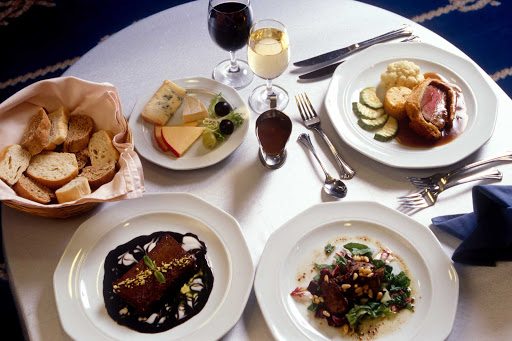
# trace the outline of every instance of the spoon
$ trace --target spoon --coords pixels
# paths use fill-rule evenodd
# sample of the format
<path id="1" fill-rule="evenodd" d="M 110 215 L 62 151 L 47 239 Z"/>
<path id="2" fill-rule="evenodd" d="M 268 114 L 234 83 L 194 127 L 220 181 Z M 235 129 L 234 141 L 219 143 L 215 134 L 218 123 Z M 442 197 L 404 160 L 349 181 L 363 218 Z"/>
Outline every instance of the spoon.
<path id="1" fill-rule="evenodd" d="M 307 147 L 313 154 L 320 165 L 324 173 L 326 178 L 324 182 L 323 189 L 327 194 L 338 198 L 342 198 L 346 196 L 347 192 L 347 188 L 345 184 L 341 180 L 334 178 L 330 176 L 316 152 L 313 146 L 309 134 L 303 133 L 299 135 L 297 140 Z"/>

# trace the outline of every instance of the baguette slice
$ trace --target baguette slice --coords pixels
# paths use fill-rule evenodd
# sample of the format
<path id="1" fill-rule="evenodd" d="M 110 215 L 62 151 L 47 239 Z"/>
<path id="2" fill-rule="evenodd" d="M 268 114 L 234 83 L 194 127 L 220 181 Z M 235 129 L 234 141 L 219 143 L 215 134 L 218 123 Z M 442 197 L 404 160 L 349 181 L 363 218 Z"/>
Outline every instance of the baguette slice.
<path id="1" fill-rule="evenodd" d="M 21 197 L 30 200 L 43 204 L 49 203 L 56 198 L 55 193 L 45 186 L 23 175 L 22 175 L 18 182 L 13 186 L 14 191 Z"/>
<path id="2" fill-rule="evenodd" d="M 75 155 L 71 153 L 62 153 L 46 151 L 32 157 L 32 158 L 26 172 L 28 176 L 51 189 L 55 189 L 64 185 L 73 179 L 78 175 L 78 165 Z"/>
<path id="3" fill-rule="evenodd" d="M 88 162 L 89 162 L 89 153 L 88 149 L 84 149 L 80 151 L 73 153 L 77 159 L 78 169 L 81 170 L 85 167 L 86 167 Z"/>
<path id="4" fill-rule="evenodd" d="M 93 127 L 93 120 L 89 116 L 81 114 L 77 114 L 69 116 L 69 122 L 68 133 L 63 146 L 63 151 L 72 153 L 80 151 L 87 148 L 92 131 Z"/>
<path id="5" fill-rule="evenodd" d="M 104 164 L 92 166 L 88 166 L 83 169 L 80 175 L 81 177 L 85 177 L 88 181 L 91 188 L 95 189 L 111 181 L 114 177 L 116 173 L 116 162 L 111 160 L 108 164 Z"/>
<path id="6" fill-rule="evenodd" d="M 29 151 L 33 155 L 40 153 L 47 144 L 50 133 L 51 127 L 51 123 L 46 112 L 44 108 L 40 108 L 36 114 L 32 116 L 25 130 L 21 145 Z"/>
<path id="7" fill-rule="evenodd" d="M 60 188 L 56 190 L 55 194 L 59 203 L 63 203 L 77 200 L 91 193 L 91 190 L 88 182 L 85 177 L 77 177 L 65 185 Z"/>
<path id="8" fill-rule="evenodd" d="M 47 145 L 43 148 L 46 150 L 55 150 L 56 146 L 62 144 L 66 139 L 68 133 L 68 129 L 69 111 L 67 108 L 62 106 L 57 110 L 47 115 L 51 123 L 51 127 Z"/>
<path id="9" fill-rule="evenodd" d="M 112 161 L 117 161 L 119 158 L 119 153 L 113 145 L 112 140 L 114 135 L 111 131 L 105 130 L 101 130 L 93 134 L 89 142 L 88 149 L 90 157 L 91 163 L 93 166 L 106 164 Z"/>
<path id="10" fill-rule="evenodd" d="M 152 97 L 145 106 L 142 111 L 142 117 L 147 121 L 156 125 L 165 125 L 166 123 L 181 105 L 182 101 L 186 94 L 186 90 L 180 87 L 168 80 L 165 80 L 162 85 Z"/>
<path id="11" fill-rule="evenodd" d="M 20 178 L 29 165 L 31 154 L 26 150 L 19 145 L 15 144 L 4 147 L 0 153 L 0 178 L 4 181 L 9 185 L 14 185 Z"/>

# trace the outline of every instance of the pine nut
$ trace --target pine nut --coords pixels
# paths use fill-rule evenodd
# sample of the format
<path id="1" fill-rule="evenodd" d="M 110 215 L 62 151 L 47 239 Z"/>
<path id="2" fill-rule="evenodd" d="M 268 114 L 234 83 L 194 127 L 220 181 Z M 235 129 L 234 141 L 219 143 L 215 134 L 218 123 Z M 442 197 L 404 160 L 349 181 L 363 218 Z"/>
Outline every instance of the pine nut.
<path id="1" fill-rule="evenodd" d="M 316 299 L 319 297 L 317 295 L 313 295 L 313 298 Z"/>
<path id="2" fill-rule="evenodd" d="M 317 305 L 318 304 L 320 303 L 320 300 L 317 298 L 315 298 L 314 301 Z"/>
<path id="3" fill-rule="evenodd" d="M 345 334 L 348 334 L 349 328 L 347 324 L 346 324 L 343 326 L 343 330 Z"/>
<path id="4" fill-rule="evenodd" d="M 353 277 L 353 281 L 354 281 L 358 278 L 358 274 L 354 272 Z"/>
<path id="5" fill-rule="evenodd" d="M 343 290 L 346 290 L 351 288 L 351 285 L 349 284 L 342 284 L 342 286 L 341 286 Z"/>
<path id="6" fill-rule="evenodd" d="M 328 311 L 324 310 L 322 311 L 324 312 L 322 312 L 324 316 L 329 317 L 330 317 L 330 313 Z"/>
<path id="7" fill-rule="evenodd" d="M 367 298 L 363 298 L 359 301 L 363 304 L 365 304 L 369 301 L 368 300 Z"/>
<path id="8" fill-rule="evenodd" d="M 364 260 L 365 262 L 369 262 L 369 257 L 365 256 L 364 255 Z"/>
<path id="9" fill-rule="evenodd" d="M 355 289 L 355 293 L 357 293 L 358 294 L 363 292 L 363 288 L 359 287 Z"/>
<path id="10" fill-rule="evenodd" d="M 368 274 L 367 277 L 370 278 L 374 276 L 374 273 L 372 272 Z"/>
<path id="11" fill-rule="evenodd" d="M 383 293 L 382 292 L 378 292 L 377 297 L 376 295 L 376 300 L 379 301 L 380 301 L 383 296 Z"/>
<path id="12" fill-rule="evenodd" d="M 368 292 L 368 296 L 371 298 L 373 298 L 373 292 L 371 288 Z"/>
<path id="13" fill-rule="evenodd" d="M 329 279 L 328 275 L 325 275 L 324 277 L 324 281 L 327 282 L 329 281 Z"/>
<path id="14" fill-rule="evenodd" d="M 324 302 L 324 298 L 323 297 L 319 297 L 319 300 L 322 304 Z"/>

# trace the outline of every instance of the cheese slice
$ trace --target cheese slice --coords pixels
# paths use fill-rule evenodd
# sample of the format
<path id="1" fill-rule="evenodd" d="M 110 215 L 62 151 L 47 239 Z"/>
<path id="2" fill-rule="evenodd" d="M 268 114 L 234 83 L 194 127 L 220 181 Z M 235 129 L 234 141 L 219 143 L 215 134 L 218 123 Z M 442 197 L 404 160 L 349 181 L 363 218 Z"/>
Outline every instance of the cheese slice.
<path id="1" fill-rule="evenodd" d="M 142 117 L 146 120 L 156 125 L 164 125 L 180 106 L 186 94 L 186 90 L 180 87 L 168 80 L 165 80 L 162 85 L 145 106 L 142 111 Z"/>
<path id="2" fill-rule="evenodd" d="M 166 126 L 162 128 L 161 133 L 164 141 L 168 148 L 178 157 L 184 154 L 189 148 L 202 134 L 205 128 L 203 127 L 194 127 L 182 126 L 178 127 L 174 126 Z"/>
<path id="3" fill-rule="evenodd" d="M 183 122 L 186 123 L 201 120 L 208 117 L 208 113 L 207 109 L 203 103 L 194 97 L 186 97 L 184 102 L 183 115 Z"/>
<path id="4" fill-rule="evenodd" d="M 169 149 L 165 143 L 162 136 L 161 132 L 162 130 L 162 126 L 155 125 L 154 128 L 154 136 L 157 143 L 157 144 L 162 151 L 167 152 Z M 196 127 L 198 126 L 198 122 L 196 120 L 195 122 L 191 122 L 182 124 L 174 125 L 174 127 L 185 126 Z"/>

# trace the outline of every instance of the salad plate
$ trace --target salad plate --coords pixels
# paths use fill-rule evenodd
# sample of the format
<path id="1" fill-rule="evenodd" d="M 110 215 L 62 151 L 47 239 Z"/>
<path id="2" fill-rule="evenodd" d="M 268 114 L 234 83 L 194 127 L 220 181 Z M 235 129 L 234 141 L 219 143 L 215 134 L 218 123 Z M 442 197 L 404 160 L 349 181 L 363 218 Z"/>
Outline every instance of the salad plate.
<path id="1" fill-rule="evenodd" d="M 314 313 L 308 311 L 308 302 L 302 302 L 289 294 L 299 286 L 305 287 L 315 275 L 306 269 L 315 257 L 324 256 L 324 247 L 334 239 L 339 238 L 350 241 L 370 240 L 389 249 L 403 261 L 410 276 L 414 297 L 414 312 L 406 311 L 398 313 L 392 320 L 392 328 L 379 328 L 375 337 L 380 340 L 444 340 L 450 333 L 455 317 L 458 299 L 459 286 L 457 273 L 441 245 L 429 229 L 407 216 L 390 208 L 374 202 L 355 202 L 325 203 L 311 207 L 293 218 L 275 231 L 270 237 L 263 251 L 256 274 L 254 287 L 257 299 L 265 319 L 275 338 L 279 340 L 342 340 L 353 339 L 353 335 L 346 335 L 338 328 L 331 327 L 314 317 Z"/>
<path id="2" fill-rule="evenodd" d="M 140 155 L 149 161 L 166 168 L 177 170 L 186 170 L 204 168 L 220 162 L 236 150 L 244 140 L 249 128 L 249 112 L 248 107 L 235 89 L 211 79 L 200 77 L 171 80 L 175 84 L 187 90 L 187 96 L 195 97 L 208 107 L 209 101 L 218 94 L 222 92 L 222 97 L 230 104 L 232 108 L 244 118 L 244 123 L 239 127 L 224 141 L 211 150 L 203 146 L 200 137 L 179 159 L 171 151 L 163 152 L 158 146 L 154 136 L 154 125 L 144 120 L 141 116 L 142 111 L 145 105 L 149 101 L 160 85 L 141 96 L 135 104 L 129 119 L 129 124 L 136 142 L 135 147 Z M 166 124 L 168 125 L 182 124 L 183 104 Z"/>
<path id="3" fill-rule="evenodd" d="M 54 273 L 54 289 L 58 313 L 64 329 L 68 335 L 77 340 L 181 340 L 188 339 L 215 340 L 220 338 L 232 328 L 241 316 L 252 287 L 254 270 L 250 254 L 240 227 L 235 219 L 223 211 L 192 195 L 183 193 L 160 193 L 147 195 L 142 198 L 125 201 L 110 206 L 83 223 L 77 230 L 64 252 Z M 105 307 L 103 292 L 104 264 L 107 254 L 118 246 L 140 236 L 152 234 L 159 231 L 170 231 L 183 234 L 189 232 L 198 236 L 206 245 L 207 250 L 206 257 L 214 276 L 213 288 L 204 308 L 196 315 L 185 322 L 167 331 L 152 334 L 140 333 L 118 324 L 109 316 Z"/>
<path id="4" fill-rule="evenodd" d="M 481 73 L 471 61 L 426 43 L 411 43 L 404 44 L 379 44 L 368 48 L 343 63 L 336 69 L 329 86 L 325 100 L 326 110 L 340 138 L 353 148 L 368 157 L 386 165 L 399 168 L 422 169 L 447 166 L 461 160 L 477 150 L 492 137 L 497 116 L 497 103 L 496 96 Z M 358 126 L 357 118 L 352 109 L 352 102 L 359 102 L 359 93 L 366 87 L 378 87 L 381 74 L 385 72 L 388 64 L 401 60 L 408 60 L 419 66 L 422 73 L 430 72 L 437 73 L 461 88 L 466 102 L 468 121 L 465 130 L 451 142 L 439 146 L 427 148 L 411 147 L 400 144 L 394 139 L 388 142 L 381 142 L 374 139 L 374 132 L 365 131 Z"/>

